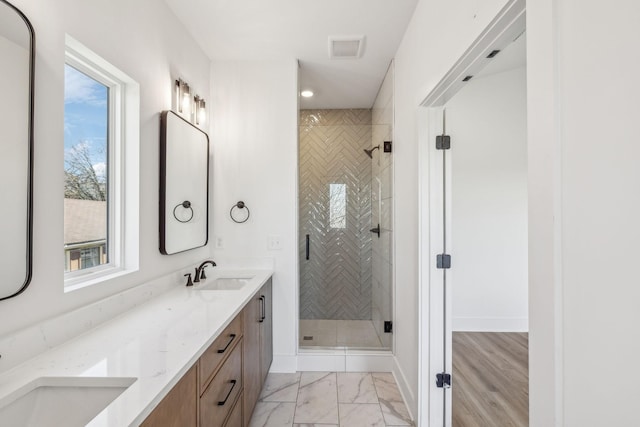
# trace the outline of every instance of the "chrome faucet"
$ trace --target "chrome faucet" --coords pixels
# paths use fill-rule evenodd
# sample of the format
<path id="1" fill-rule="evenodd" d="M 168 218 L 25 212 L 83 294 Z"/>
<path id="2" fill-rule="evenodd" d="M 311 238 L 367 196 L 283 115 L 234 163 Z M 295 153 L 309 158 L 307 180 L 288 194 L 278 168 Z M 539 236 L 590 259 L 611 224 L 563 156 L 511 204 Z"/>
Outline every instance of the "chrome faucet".
<path id="1" fill-rule="evenodd" d="M 209 264 L 214 267 L 217 266 L 215 262 L 211 260 L 207 260 L 203 262 L 202 262 L 199 267 L 195 268 L 195 276 L 193 281 L 194 283 L 198 282 L 202 279 L 206 279 L 205 271 L 205 267 Z"/>

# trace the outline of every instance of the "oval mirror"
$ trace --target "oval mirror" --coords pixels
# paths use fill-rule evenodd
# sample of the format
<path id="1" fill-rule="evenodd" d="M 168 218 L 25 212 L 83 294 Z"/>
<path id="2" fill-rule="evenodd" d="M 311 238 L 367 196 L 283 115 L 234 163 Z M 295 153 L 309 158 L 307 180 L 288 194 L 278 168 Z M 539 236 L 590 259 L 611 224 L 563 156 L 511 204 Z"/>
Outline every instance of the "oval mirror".
<path id="1" fill-rule="evenodd" d="M 24 291 L 30 282 L 32 267 L 32 163 L 33 139 L 34 31 L 28 19 L 16 8 L 4 0 L 0 0 L 0 91 L 2 98 L 0 105 L 0 192 L 2 199 L 0 206 L 0 300 L 10 298 Z"/>

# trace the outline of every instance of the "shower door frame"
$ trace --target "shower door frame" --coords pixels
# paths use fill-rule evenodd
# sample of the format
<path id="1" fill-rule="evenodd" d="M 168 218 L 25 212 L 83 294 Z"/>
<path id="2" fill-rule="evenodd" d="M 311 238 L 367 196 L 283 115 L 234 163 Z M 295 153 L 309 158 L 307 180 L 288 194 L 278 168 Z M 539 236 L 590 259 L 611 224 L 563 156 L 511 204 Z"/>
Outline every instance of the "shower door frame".
<path id="1" fill-rule="evenodd" d="M 300 339 L 301 301 L 301 295 L 304 257 L 300 251 L 305 249 L 304 238 L 307 233 L 302 225 L 300 211 L 301 200 L 300 175 L 300 130 L 303 124 L 299 121 L 298 130 L 298 149 L 297 158 L 298 162 L 297 177 L 297 191 L 298 197 L 296 213 L 296 237 L 298 250 L 296 275 L 298 284 L 297 288 L 296 303 L 297 312 L 296 339 L 297 354 L 309 354 L 319 351 L 328 355 L 333 351 L 341 354 L 359 357 L 373 355 L 379 362 L 368 363 L 372 370 L 391 371 L 391 369 L 383 368 L 391 365 L 386 356 L 392 355 L 395 343 L 395 334 L 391 333 L 390 345 L 378 348 L 354 347 L 339 345 L 335 348 L 318 346 L 317 348 L 304 346 Z M 388 243 L 390 245 L 389 249 L 393 261 L 390 267 L 390 291 L 388 296 L 391 321 L 395 320 L 395 307 L 393 303 L 395 296 L 395 260 L 394 239 L 390 239 Z M 369 203 L 373 203 L 373 174 L 369 184 Z M 395 206 L 391 205 L 391 218 L 394 217 Z M 394 188 L 393 176 L 392 174 L 390 186 Z M 374 124 L 370 123 L 372 133 Z M 379 153 L 383 152 L 381 143 Z M 313 258 L 313 249 L 309 255 Z M 373 260 L 373 253 L 371 253 L 371 263 Z M 391 168 L 393 172 L 393 159 Z M 358 371 L 363 369 L 354 369 Z M 367 230 L 371 227 L 367 226 Z"/>

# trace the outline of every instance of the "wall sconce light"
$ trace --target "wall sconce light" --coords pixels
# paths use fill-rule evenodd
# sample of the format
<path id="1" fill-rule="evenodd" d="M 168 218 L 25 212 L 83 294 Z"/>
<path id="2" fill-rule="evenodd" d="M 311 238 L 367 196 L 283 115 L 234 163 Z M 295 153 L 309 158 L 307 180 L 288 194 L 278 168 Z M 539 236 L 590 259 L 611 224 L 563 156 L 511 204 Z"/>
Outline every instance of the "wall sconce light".
<path id="1" fill-rule="evenodd" d="M 186 82 L 181 79 L 177 79 L 175 82 L 176 111 L 185 117 L 190 119 L 190 121 L 196 125 L 202 125 L 206 118 L 206 105 L 205 100 L 198 95 L 192 96 L 190 87 Z"/>
<path id="2" fill-rule="evenodd" d="M 204 123 L 206 116 L 206 103 L 204 99 L 196 95 L 194 98 L 194 117 L 196 125 L 200 125 Z"/>
<path id="3" fill-rule="evenodd" d="M 190 106 L 191 102 L 190 89 L 189 85 L 181 79 L 175 80 L 176 100 L 176 106 L 179 113 L 186 114 L 190 113 Z"/>

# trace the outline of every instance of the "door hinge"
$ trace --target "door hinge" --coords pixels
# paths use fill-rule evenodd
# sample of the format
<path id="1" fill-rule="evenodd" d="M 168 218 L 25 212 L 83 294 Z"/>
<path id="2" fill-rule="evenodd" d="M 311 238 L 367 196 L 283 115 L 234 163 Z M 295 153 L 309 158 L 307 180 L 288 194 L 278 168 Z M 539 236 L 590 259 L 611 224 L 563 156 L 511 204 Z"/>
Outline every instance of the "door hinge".
<path id="1" fill-rule="evenodd" d="M 444 372 L 442 373 L 436 374 L 436 385 L 438 388 L 442 388 L 446 389 L 451 388 L 452 376 L 448 373 Z"/>
<path id="2" fill-rule="evenodd" d="M 451 145 L 451 139 L 449 135 L 439 135 L 437 136 L 436 137 L 436 149 L 439 150 L 446 150 L 450 149 Z"/>
<path id="3" fill-rule="evenodd" d="M 451 255 L 447 254 L 438 254 L 437 257 L 437 268 L 440 269 L 450 269 L 451 267 Z"/>
<path id="4" fill-rule="evenodd" d="M 384 333 L 392 333 L 393 331 L 393 326 L 392 321 L 384 321 Z"/>

